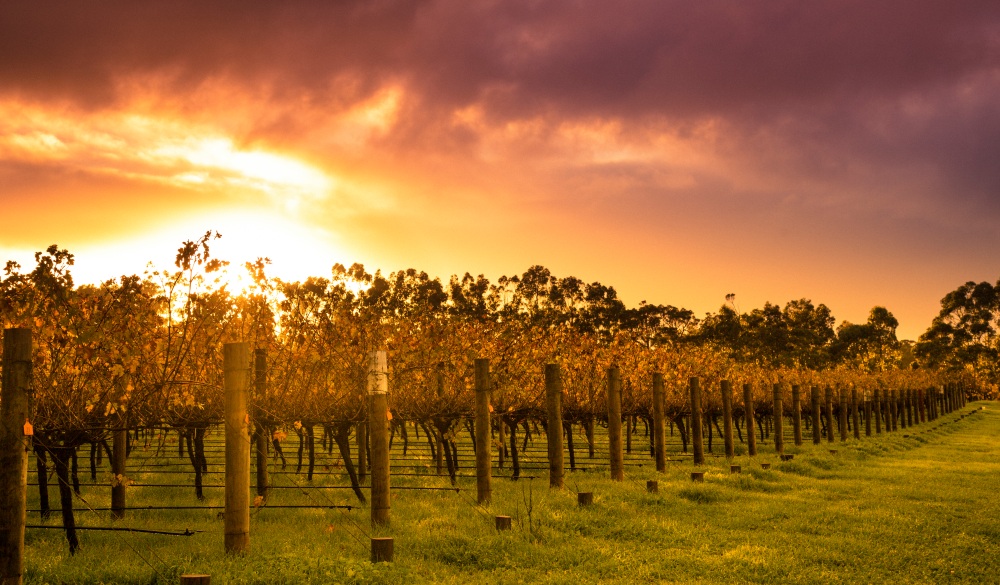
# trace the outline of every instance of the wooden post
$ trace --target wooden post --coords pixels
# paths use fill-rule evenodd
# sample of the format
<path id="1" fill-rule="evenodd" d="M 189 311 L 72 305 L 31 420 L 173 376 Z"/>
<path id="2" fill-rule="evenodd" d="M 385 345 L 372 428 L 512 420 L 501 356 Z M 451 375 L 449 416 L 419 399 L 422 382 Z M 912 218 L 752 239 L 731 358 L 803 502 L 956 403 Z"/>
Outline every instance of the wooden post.
<path id="1" fill-rule="evenodd" d="M 210 585 L 211 581 L 210 575 L 204 574 L 189 574 L 180 576 L 180 585 Z"/>
<path id="2" fill-rule="evenodd" d="M 827 385 L 825 389 L 826 422 L 827 426 L 827 440 L 831 443 L 835 441 L 835 433 L 833 425 L 834 421 L 833 414 L 833 391 L 831 386 Z"/>
<path id="3" fill-rule="evenodd" d="M 500 515 L 496 515 L 495 518 L 495 526 L 496 530 L 501 531 L 508 531 L 512 529 L 512 519 L 510 516 Z"/>
<path id="4" fill-rule="evenodd" d="M 491 426 L 489 409 L 490 405 L 490 364 L 488 359 L 476 359 L 474 363 L 475 373 L 475 408 L 476 418 L 475 423 L 476 453 L 477 501 L 480 504 L 488 504 L 491 500 Z"/>
<path id="5" fill-rule="evenodd" d="M 887 425 L 890 431 L 895 432 L 897 429 L 897 398 L 895 389 L 890 389 L 888 394 L 889 418 Z"/>
<path id="6" fill-rule="evenodd" d="M 369 427 L 371 478 L 370 496 L 371 504 L 371 524 L 374 526 L 390 524 L 390 472 L 389 437 L 388 380 L 386 351 L 369 352 L 369 363 L 367 380 Z M 373 558 L 375 554 L 376 539 L 372 539 Z M 391 560 L 391 541 L 388 545 L 382 544 L 378 546 L 389 546 L 389 560 Z"/>
<path id="7" fill-rule="evenodd" d="M 111 517 L 116 520 L 125 517 L 126 499 L 126 479 L 127 429 L 121 428 L 113 431 L 111 464 L 112 470 L 111 509 Z"/>
<path id="8" fill-rule="evenodd" d="M 753 404 L 752 388 L 750 384 L 743 384 L 743 391 L 744 415 L 746 433 L 747 437 L 748 453 L 751 456 L 757 456 L 756 437 L 754 427 L 755 423 L 754 402 Z"/>
<path id="9" fill-rule="evenodd" d="M 800 386 L 796 384 L 792 386 L 792 397 L 793 403 L 792 408 L 793 426 L 794 444 L 797 446 L 801 446 L 803 442 L 802 436 L 801 405 L 801 397 Z"/>
<path id="10" fill-rule="evenodd" d="M 547 408 L 547 439 L 550 481 L 550 488 L 562 489 L 564 485 L 563 429 L 561 407 L 562 385 L 560 369 L 558 364 L 551 363 L 544 366 Z"/>
<path id="11" fill-rule="evenodd" d="M 854 437 L 856 439 L 860 439 L 859 415 L 859 411 L 856 387 L 852 386 L 850 396 L 853 431 Z"/>
<path id="12" fill-rule="evenodd" d="M 704 465 L 704 460 L 702 423 L 701 392 L 699 380 L 698 376 L 689 378 L 690 394 L 691 422 L 691 436 L 693 448 L 693 461 L 694 465 Z"/>
<path id="13" fill-rule="evenodd" d="M 820 391 L 818 386 L 814 385 L 811 388 L 811 422 L 813 438 L 813 443 L 817 445 L 821 443 L 820 403 Z"/>
<path id="14" fill-rule="evenodd" d="M 916 391 L 917 411 L 917 422 L 922 423 L 926 422 L 926 409 L 924 389 L 919 387 Z"/>
<path id="15" fill-rule="evenodd" d="M 622 442 L 621 394 L 621 384 L 620 373 L 617 367 L 612 367 L 607 370 L 606 396 L 608 416 L 608 431 L 610 472 L 611 480 L 624 481 L 624 472 Z"/>
<path id="16" fill-rule="evenodd" d="M 865 425 L 865 432 L 867 437 L 870 437 L 872 433 L 872 429 L 871 424 L 872 414 L 871 401 L 865 395 L 863 398 L 863 402 Z"/>
<path id="17" fill-rule="evenodd" d="M 721 392 L 723 415 L 723 434 L 725 453 L 726 459 L 732 459 L 734 455 L 733 428 L 732 407 L 732 388 L 729 380 L 722 380 L 720 384 Z"/>
<path id="18" fill-rule="evenodd" d="M 845 442 L 847 439 L 848 406 L 844 387 L 840 386 L 838 393 L 838 417 L 840 436 L 841 442 Z"/>
<path id="19" fill-rule="evenodd" d="M 665 428 L 663 406 L 664 408 L 664 382 L 662 373 L 657 372 L 653 374 L 653 421 L 654 443 L 654 452 L 657 472 L 665 472 Z"/>
<path id="20" fill-rule="evenodd" d="M 250 373 L 250 353 L 248 343 L 228 343 L 223 346 L 225 436 L 225 492 L 224 535 L 225 553 L 231 554 L 248 552 L 250 547 L 250 456 L 249 417 L 247 411 L 247 395 Z"/>
<path id="21" fill-rule="evenodd" d="M 873 391 L 873 410 L 872 417 L 875 421 L 875 431 L 877 435 L 882 433 L 881 407 L 880 394 L 879 389 L 875 388 Z"/>
<path id="22" fill-rule="evenodd" d="M 24 559 L 24 542 L 26 518 L 28 452 L 30 448 L 33 429 L 29 426 L 34 415 L 33 395 L 31 387 L 32 371 L 32 331 L 25 328 L 9 328 L 4 330 L 3 340 L 2 385 L 0 389 L 0 505 L 0 583 L 18 585 L 23 582 Z"/>
<path id="23" fill-rule="evenodd" d="M 268 453 L 270 441 L 270 434 L 261 421 L 257 420 L 255 424 L 256 492 L 258 496 L 266 499 L 269 485 L 268 464 Z M 267 350 L 258 348 L 254 351 L 255 363 L 255 376 L 254 380 L 255 400 L 264 401 L 266 397 L 267 381 Z"/>
<path id="24" fill-rule="evenodd" d="M 783 432 L 783 410 L 781 386 L 779 383 L 773 383 L 773 433 L 776 453 L 781 454 L 784 452 Z"/>

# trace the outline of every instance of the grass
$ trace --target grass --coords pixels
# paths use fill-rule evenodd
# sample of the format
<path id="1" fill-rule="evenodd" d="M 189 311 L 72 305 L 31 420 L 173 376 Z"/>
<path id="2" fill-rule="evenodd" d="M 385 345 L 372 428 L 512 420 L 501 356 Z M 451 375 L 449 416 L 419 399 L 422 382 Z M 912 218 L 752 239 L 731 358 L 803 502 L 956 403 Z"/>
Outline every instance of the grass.
<path id="1" fill-rule="evenodd" d="M 889 435 L 838 444 L 835 456 L 827 444 L 785 448 L 796 458 L 781 463 L 762 446 L 759 457 L 737 456 L 744 473 L 731 476 L 726 460 L 709 458 L 703 485 L 689 481 L 690 463 L 671 463 L 666 474 L 657 475 L 651 465 L 627 468 L 625 482 L 611 482 L 602 471 L 567 473 L 565 490 L 550 491 L 545 478 L 516 481 L 493 479 L 493 504 L 486 510 L 474 506 L 475 478 L 459 479 L 463 492 L 394 490 L 391 528 L 370 530 L 367 510 L 261 510 L 251 521 L 251 553 L 229 558 L 222 552 L 222 522 L 215 511 L 171 512 L 132 512 L 123 524 L 136 528 L 205 530 L 191 538 L 82 531 L 82 549 L 71 558 L 60 530 L 28 530 L 26 583 L 177 583 L 180 573 L 211 573 L 213 583 L 637 583 L 994 583 L 1000 571 L 1000 501 L 996 496 L 1000 457 L 1000 403 L 973 403 L 964 412 L 987 406 L 957 423 L 954 415 Z M 196 504 L 191 491 L 133 487 L 129 496 L 139 503 Z M 395 563 L 368 563 L 369 536 L 388 535 L 395 537 Z M 392 485 L 447 486 L 447 479 L 397 477 Z M 492 528 L 496 513 L 514 517 L 514 530 L 501 534 Z M 107 506 L 105 489 L 91 488 L 83 494 L 93 507 Z M 85 525 L 109 525 L 102 513 L 80 512 L 78 522 Z M 309 501 L 291 490 L 279 490 L 271 503 Z M 350 491 L 340 490 L 311 500 L 351 503 Z M 594 506 L 578 508 L 574 491 L 594 491 Z M 659 479 L 659 494 L 645 492 L 646 479 Z M 209 504 L 221 504 L 222 490 L 208 490 Z M 221 483 L 221 474 L 211 474 L 205 483 Z M 299 476 L 275 481 L 305 484 Z M 762 460 L 772 462 L 770 471 L 759 468 Z M 162 476 L 142 477 L 140 481 L 162 481 Z M 426 469 L 426 464 L 415 460 L 414 469 Z"/>

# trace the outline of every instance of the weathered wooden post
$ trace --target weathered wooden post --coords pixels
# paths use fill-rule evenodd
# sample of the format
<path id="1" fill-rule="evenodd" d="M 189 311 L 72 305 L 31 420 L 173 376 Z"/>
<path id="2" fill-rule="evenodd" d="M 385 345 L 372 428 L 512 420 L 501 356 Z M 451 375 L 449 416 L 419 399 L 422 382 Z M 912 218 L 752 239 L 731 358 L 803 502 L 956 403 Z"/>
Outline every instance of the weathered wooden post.
<path id="1" fill-rule="evenodd" d="M 269 485 L 268 462 L 268 454 L 271 435 L 261 420 L 256 420 L 254 426 L 255 461 L 256 465 L 256 495 L 266 499 Z M 267 387 L 267 349 L 259 348 L 254 351 L 255 362 L 254 367 L 254 385 L 255 399 L 259 401 L 265 400 Z"/>
<path id="2" fill-rule="evenodd" d="M 608 431 L 610 472 L 611 480 L 624 481 L 623 449 L 622 444 L 621 385 L 620 373 L 617 367 L 612 367 L 607 369 L 606 397 L 608 416 Z"/>
<path id="3" fill-rule="evenodd" d="M 773 426 L 774 440 L 776 453 L 783 454 L 784 450 L 783 433 L 783 411 L 781 386 L 780 383 L 773 383 Z"/>
<path id="4" fill-rule="evenodd" d="M 834 423 L 833 412 L 833 391 L 831 386 L 827 385 L 825 389 L 826 422 L 827 428 L 827 440 L 831 443 L 835 441 L 835 432 L 833 424 Z"/>
<path id="5" fill-rule="evenodd" d="M 799 385 L 796 384 L 792 386 L 792 401 L 793 399 L 792 412 L 793 428 L 794 444 L 797 446 L 801 446 L 803 442 L 802 436 L 801 403 L 801 390 Z"/>
<path id="6" fill-rule="evenodd" d="M 654 453 L 657 472 L 664 472 L 666 468 L 665 447 L 665 427 L 663 407 L 664 407 L 664 387 L 663 374 L 656 371 L 653 375 L 653 421 L 654 443 Z"/>
<path id="7" fill-rule="evenodd" d="M 367 378 L 369 443 L 371 454 L 371 485 L 370 489 L 371 509 L 371 526 L 387 525 L 390 523 L 390 471 L 389 438 L 388 379 L 386 351 L 375 351 L 369 353 L 369 365 Z M 376 539 L 372 539 L 373 556 L 377 546 L 382 547 L 389 546 L 391 559 L 391 544 L 387 545 L 382 541 L 376 545 Z"/>
<path id="8" fill-rule="evenodd" d="M 866 437 L 870 437 L 872 433 L 871 422 L 871 405 L 867 395 L 867 392 L 863 390 L 862 395 L 861 409 L 862 415 L 864 421 Z"/>
<path id="9" fill-rule="evenodd" d="M 744 416 L 747 439 L 748 454 L 755 457 L 757 453 L 755 430 L 754 432 L 755 419 L 754 406 L 751 385 L 745 383 L 742 388 L 743 390 Z"/>
<path id="10" fill-rule="evenodd" d="M 694 465 L 704 465 L 703 437 L 702 422 L 701 393 L 699 377 L 691 377 L 689 380 L 690 394 L 691 422 L 691 435 L 693 450 L 693 461 Z"/>
<path id="11" fill-rule="evenodd" d="M 723 415 L 723 434 L 725 453 L 726 459 L 732 459 L 734 455 L 733 428 L 732 407 L 732 388 L 729 380 L 722 380 L 720 384 Z"/>
<path id="12" fill-rule="evenodd" d="M 32 331 L 25 328 L 9 328 L 4 330 L 3 340 L 2 385 L 0 389 L 0 505 L 0 583 L 18 585 L 23 582 L 24 559 L 24 543 L 26 518 L 28 453 L 31 446 L 33 429 L 30 422 L 34 414 L 33 394 L 31 389 L 32 369 Z"/>
<path id="13" fill-rule="evenodd" d="M 111 465 L 112 471 L 111 504 L 111 518 L 120 519 L 125 516 L 126 500 L 126 488 L 127 484 L 126 473 L 127 439 L 128 430 L 124 428 L 117 428 L 112 433 L 112 450 Z M 123 424 L 123 421 L 119 420 L 119 424 Z"/>
<path id="14" fill-rule="evenodd" d="M 856 387 L 852 385 L 850 397 L 851 403 L 852 422 L 854 438 L 856 439 L 860 439 L 859 414 L 859 409 L 857 391 Z"/>
<path id="15" fill-rule="evenodd" d="M 562 385 L 560 369 L 558 364 L 551 363 L 545 365 L 545 382 L 547 402 L 547 439 L 549 468 L 550 488 L 562 489 L 564 485 L 563 475 L 564 471 L 563 445 L 562 441 L 563 433 L 561 406 Z"/>
<path id="16" fill-rule="evenodd" d="M 811 388 L 811 422 L 813 437 L 813 443 L 817 445 L 821 443 L 820 408 L 820 391 L 818 386 L 814 385 Z"/>
<path id="17" fill-rule="evenodd" d="M 873 392 L 873 417 L 875 421 L 875 431 L 877 435 L 882 434 L 882 422 L 881 418 L 882 416 L 881 411 L 882 409 L 880 397 L 880 392 L 878 388 L 875 388 Z"/>
<path id="18" fill-rule="evenodd" d="M 847 410 L 848 406 L 844 387 L 840 386 L 838 390 L 838 418 L 841 443 L 847 441 Z"/>
<path id="19" fill-rule="evenodd" d="M 890 389 L 888 398 L 889 414 L 889 420 L 887 425 L 890 431 L 895 432 L 897 429 L 897 398 L 895 389 Z"/>
<path id="20" fill-rule="evenodd" d="M 250 355 L 248 343 L 224 343 L 223 350 L 225 432 L 225 487 L 224 542 L 226 554 L 247 553 L 250 547 L 250 454 L 249 417 L 247 411 L 247 393 L 250 374 Z"/>
<path id="21" fill-rule="evenodd" d="M 477 503 L 482 504 L 488 504 L 491 500 L 491 428 L 489 406 L 490 408 L 490 364 L 488 359 L 476 359 L 474 363 L 475 373 L 475 409 L 476 415 L 475 426 L 476 448 Z"/>

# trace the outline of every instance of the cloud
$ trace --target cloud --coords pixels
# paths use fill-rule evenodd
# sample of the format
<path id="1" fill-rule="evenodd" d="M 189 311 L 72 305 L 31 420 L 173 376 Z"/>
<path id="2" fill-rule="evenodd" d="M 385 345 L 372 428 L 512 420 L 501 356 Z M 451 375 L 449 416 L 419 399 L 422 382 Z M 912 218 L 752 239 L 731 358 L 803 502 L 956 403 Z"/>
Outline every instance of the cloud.
<path id="1" fill-rule="evenodd" d="M 739 269 L 727 243 L 737 234 L 756 258 L 780 258 L 771 274 L 789 273 L 804 253 L 837 254 L 839 239 L 851 240 L 839 267 L 885 265 L 887 257 L 969 256 L 967 234 L 992 242 L 1000 211 L 1000 172 L 993 159 L 1000 144 L 1000 4 L 975 0 L 950 3 L 922 0 L 739 3 L 728 1 L 647 0 L 627 3 L 403 1 L 108 2 L 95 3 L 3 3 L 0 11 L 0 196 L 23 217 L 43 203 L 67 211 L 48 225 L 83 233 L 73 218 L 115 216 L 117 225 L 158 221 L 183 209 L 212 210 L 236 203 L 275 210 L 296 196 L 303 221 L 356 240 L 371 256 L 414 265 L 432 257 L 444 269 L 480 261 L 506 265 L 532 252 L 568 259 L 584 247 L 586 260 L 602 258 L 586 233 L 641 239 L 685 269 L 716 261 L 721 272 Z M 548 240 L 533 230 L 556 225 Z"/>

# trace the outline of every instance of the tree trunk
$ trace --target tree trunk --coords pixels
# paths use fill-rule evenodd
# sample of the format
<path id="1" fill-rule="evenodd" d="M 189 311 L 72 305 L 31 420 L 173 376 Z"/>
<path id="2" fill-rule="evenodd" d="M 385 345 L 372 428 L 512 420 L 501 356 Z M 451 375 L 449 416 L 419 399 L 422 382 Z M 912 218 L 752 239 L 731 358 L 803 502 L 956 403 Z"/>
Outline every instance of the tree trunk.
<path id="1" fill-rule="evenodd" d="M 306 427 L 306 432 L 308 452 L 308 463 L 307 480 L 312 482 L 315 468 L 315 448 L 314 425 L 310 422 Z"/>
<path id="2" fill-rule="evenodd" d="M 508 419 L 508 425 L 510 441 L 510 453 L 512 469 L 512 473 L 511 480 L 517 480 L 520 476 L 520 467 L 517 443 L 516 430 L 519 422 L 515 419 Z"/>
<path id="3" fill-rule="evenodd" d="M 58 480 L 63 524 L 69 545 L 70 554 L 74 555 L 79 546 L 79 542 L 76 532 L 73 504 L 73 493 L 71 488 L 69 466 L 74 449 L 70 447 L 58 447 L 51 450 Z"/>
<path id="4" fill-rule="evenodd" d="M 334 439 L 338 446 L 342 460 L 343 460 L 351 482 L 352 489 L 362 504 L 366 503 L 366 499 L 362 491 L 354 465 L 352 458 L 350 447 L 350 434 L 351 422 L 344 422 L 338 424 L 334 435 Z"/>

